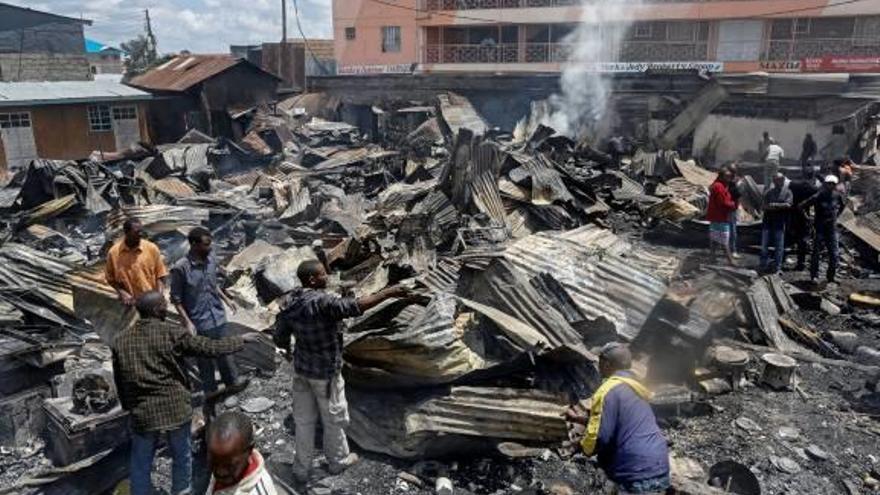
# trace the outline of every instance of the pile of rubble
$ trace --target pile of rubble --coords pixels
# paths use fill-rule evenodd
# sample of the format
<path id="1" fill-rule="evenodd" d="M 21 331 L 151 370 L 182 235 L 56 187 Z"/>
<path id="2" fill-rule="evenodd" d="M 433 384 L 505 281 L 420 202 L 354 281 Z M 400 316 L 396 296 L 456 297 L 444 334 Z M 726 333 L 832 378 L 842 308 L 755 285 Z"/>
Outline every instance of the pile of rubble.
<path id="1" fill-rule="evenodd" d="M 563 413 L 571 403 L 587 399 L 598 384 L 594 349 L 611 341 L 632 342 L 642 372 L 658 385 L 654 405 L 674 417 L 711 414 L 711 397 L 741 391 L 761 381 L 753 353 L 765 354 L 764 375 L 777 371 L 783 378 L 762 380 L 804 394 L 787 373 L 795 366 L 774 353 L 870 374 L 880 362 L 880 353 L 837 330 L 820 329 L 799 307 L 831 308 L 832 301 L 796 289 L 778 276 L 760 277 L 747 270 L 717 267 L 674 245 L 701 246 L 706 226 L 701 220 L 714 174 L 671 151 L 636 151 L 620 157 L 572 140 L 530 118 L 510 136 L 492 129 L 464 98 L 449 93 L 428 104 L 382 112 L 386 144 L 368 143 L 354 126 L 293 112 L 285 118 L 256 113 L 241 142 L 217 141 L 193 131 L 178 144 L 141 148 L 82 162 L 35 161 L 0 190 L 0 307 L 0 443 L 9 447 L 0 458 L 5 486 L 55 493 L 96 493 L 111 489 L 126 474 L 117 454 L 125 446 L 125 414 L 100 384 L 113 376 L 106 344 L 130 321 L 101 275 L 104 254 L 127 218 L 139 219 L 170 265 L 186 254 L 188 229 L 202 224 L 212 230 L 216 254 L 225 267 L 227 287 L 240 309 L 230 317 L 234 332 L 271 331 L 278 298 L 299 285 L 294 271 L 303 260 L 318 259 L 331 269 L 333 290 L 361 296 L 394 284 L 409 284 L 421 296 L 417 302 L 390 300 L 350 322 L 345 339 L 345 373 L 352 420 L 349 435 L 361 449 L 409 461 L 502 452 L 508 457 L 571 458 L 570 449 L 549 452 L 570 439 Z M 226 402 L 260 418 L 262 441 L 280 447 L 291 436 L 280 414 L 285 370 L 268 339 L 235 357 L 259 378 L 244 398 Z M 748 179 L 743 218 L 760 217 L 760 188 Z M 676 485 L 707 487 L 711 472 L 679 476 Z M 522 481 L 511 475 L 509 484 L 543 494 L 538 477 Z M 408 474 L 400 479 L 414 490 L 431 475 Z M 860 303 L 872 305 L 871 279 L 863 278 Z M 455 479 L 472 493 L 490 493 L 488 485 Z M 849 352 L 874 362 L 857 365 L 841 360 Z M 864 167 L 859 180 L 877 180 L 872 167 Z M 650 245 L 641 238 L 644 231 L 663 243 Z M 686 445 L 672 448 L 699 459 Z M 865 205 L 872 204 L 871 188 L 865 186 Z M 745 233 L 758 223 L 745 221 Z M 856 311 L 851 318 L 872 318 Z"/>

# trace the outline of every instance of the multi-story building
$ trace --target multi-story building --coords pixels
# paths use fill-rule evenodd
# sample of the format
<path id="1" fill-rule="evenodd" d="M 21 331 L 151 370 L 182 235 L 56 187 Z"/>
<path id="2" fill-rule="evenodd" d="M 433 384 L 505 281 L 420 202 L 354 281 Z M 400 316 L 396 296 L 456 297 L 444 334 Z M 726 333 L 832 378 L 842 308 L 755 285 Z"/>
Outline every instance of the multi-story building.
<path id="1" fill-rule="evenodd" d="M 635 72 L 650 69 L 698 68 L 726 72 L 880 72 L 880 0 L 677 0 L 606 0 L 621 7 L 607 7 L 594 20 L 579 0 L 333 0 L 335 48 L 339 74 L 408 72 L 414 69 L 425 72 L 556 72 L 569 60 L 573 47 L 569 34 L 583 22 L 597 22 L 596 29 L 608 33 L 598 70 L 612 72 Z"/>
<path id="2" fill-rule="evenodd" d="M 84 26 L 91 25 L 91 21 L 67 17 L 8 4 L 0 3 L 0 81 L 53 81 L 90 80 L 92 76 L 85 51 Z"/>

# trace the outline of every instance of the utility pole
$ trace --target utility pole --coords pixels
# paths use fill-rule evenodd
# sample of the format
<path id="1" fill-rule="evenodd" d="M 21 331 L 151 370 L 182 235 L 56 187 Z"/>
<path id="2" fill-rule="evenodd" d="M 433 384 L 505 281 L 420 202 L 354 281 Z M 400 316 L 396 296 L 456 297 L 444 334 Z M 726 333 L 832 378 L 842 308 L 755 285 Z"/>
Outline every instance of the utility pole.
<path id="1" fill-rule="evenodd" d="M 282 37 L 278 54 L 279 58 L 278 63 L 278 74 L 281 79 L 286 82 L 287 78 L 287 69 L 289 65 L 288 58 L 287 27 L 287 0 L 281 0 L 282 14 Z"/>
<path id="2" fill-rule="evenodd" d="M 287 0 L 281 0 L 282 12 L 282 42 L 285 42 L 287 39 Z"/>
<path id="3" fill-rule="evenodd" d="M 150 16 L 149 9 L 145 9 L 145 19 L 147 35 L 148 48 L 147 52 L 150 59 L 149 62 L 152 63 L 158 57 L 157 52 L 157 45 L 155 36 L 152 29 Z"/>

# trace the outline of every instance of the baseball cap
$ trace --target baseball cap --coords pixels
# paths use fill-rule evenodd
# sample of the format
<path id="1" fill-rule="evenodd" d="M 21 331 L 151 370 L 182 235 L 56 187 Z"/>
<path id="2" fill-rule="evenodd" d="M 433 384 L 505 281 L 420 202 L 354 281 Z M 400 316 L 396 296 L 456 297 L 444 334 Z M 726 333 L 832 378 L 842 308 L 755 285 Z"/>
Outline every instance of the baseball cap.
<path id="1" fill-rule="evenodd" d="M 837 184 L 839 183 L 839 179 L 834 175 L 827 175 L 824 179 L 825 184 L 826 183 L 830 183 Z"/>

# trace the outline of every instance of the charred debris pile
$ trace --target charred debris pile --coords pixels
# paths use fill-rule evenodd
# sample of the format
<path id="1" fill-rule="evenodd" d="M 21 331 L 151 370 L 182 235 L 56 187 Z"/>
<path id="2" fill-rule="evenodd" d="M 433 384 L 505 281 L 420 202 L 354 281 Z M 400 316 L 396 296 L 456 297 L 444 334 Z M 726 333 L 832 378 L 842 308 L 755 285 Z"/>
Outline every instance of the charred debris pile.
<path id="1" fill-rule="evenodd" d="M 137 217 L 171 264 L 187 253 L 186 232 L 196 225 L 209 227 L 226 272 L 226 284 L 240 308 L 230 319 L 237 331 L 270 331 L 280 296 L 299 285 L 294 271 L 302 260 L 319 259 L 331 269 L 333 290 L 362 296 L 392 284 L 408 284 L 421 294 L 420 302 L 388 301 L 349 324 L 345 340 L 345 369 L 352 420 L 349 435 L 361 449 L 413 460 L 496 449 L 518 451 L 562 445 L 571 435 L 562 415 L 570 403 L 587 399 L 599 382 L 593 351 L 611 341 L 631 342 L 639 358 L 639 369 L 655 386 L 655 404 L 671 414 L 711 410 L 711 398 L 762 380 L 783 388 L 796 387 L 786 355 L 812 362 L 845 363 L 870 373 L 880 361 L 880 353 L 849 336 L 816 328 L 799 307 L 829 308 L 830 300 L 795 289 L 779 277 L 689 261 L 692 255 L 672 246 L 703 248 L 706 226 L 701 220 L 714 173 L 671 151 L 631 151 L 619 157 L 562 136 L 532 119 L 511 135 L 494 132 L 463 97 L 449 93 L 428 104 L 384 112 L 384 145 L 366 142 L 355 127 L 302 114 L 280 117 L 257 112 L 240 141 L 215 140 L 194 131 L 176 144 L 134 149 L 81 162 L 35 160 L 0 190 L 0 443 L 7 486 L 62 487 L 78 473 L 110 461 L 126 441 L 125 415 L 114 399 L 107 341 L 131 320 L 102 278 L 102 264 L 108 244 L 119 237 L 124 219 Z M 852 242 L 876 254 L 876 172 L 864 166 L 855 182 L 861 209 L 847 219 Z M 280 364 L 269 338 L 236 357 L 243 366 L 265 377 Z M 850 270 L 860 276 L 857 305 L 875 305 L 870 264 L 850 257 Z M 747 179 L 744 231 L 754 228 L 760 215 L 760 187 Z M 107 484 L 124 477 L 124 467 L 101 480 Z M 872 318 L 863 310 L 853 310 L 852 318 Z M 45 456 L 37 471 L 28 459 Z"/>

